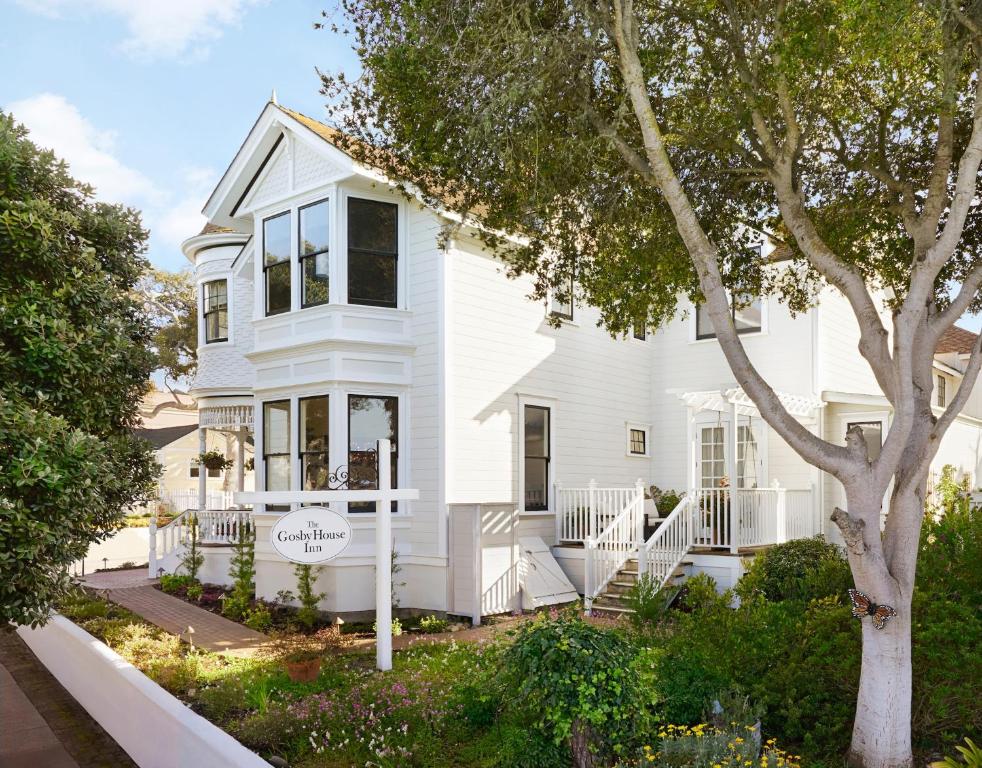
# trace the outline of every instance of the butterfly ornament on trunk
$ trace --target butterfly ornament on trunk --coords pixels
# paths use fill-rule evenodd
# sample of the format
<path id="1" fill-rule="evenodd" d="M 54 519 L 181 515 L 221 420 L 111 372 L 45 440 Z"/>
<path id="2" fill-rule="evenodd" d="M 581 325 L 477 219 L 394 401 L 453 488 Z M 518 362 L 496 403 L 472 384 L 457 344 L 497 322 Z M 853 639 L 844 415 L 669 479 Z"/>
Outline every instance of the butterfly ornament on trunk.
<path id="1" fill-rule="evenodd" d="M 863 592 L 855 589 L 849 589 L 848 593 L 852 603 L 852 616 L 861 619 L 866 616 L 872 617 L 872 622 L 875 629 L 882 630 L 888 621 L 897 615 L 897 611 L 893 607 L 886 605 L 879 605 L 873 602 L 871 598 Z"/>

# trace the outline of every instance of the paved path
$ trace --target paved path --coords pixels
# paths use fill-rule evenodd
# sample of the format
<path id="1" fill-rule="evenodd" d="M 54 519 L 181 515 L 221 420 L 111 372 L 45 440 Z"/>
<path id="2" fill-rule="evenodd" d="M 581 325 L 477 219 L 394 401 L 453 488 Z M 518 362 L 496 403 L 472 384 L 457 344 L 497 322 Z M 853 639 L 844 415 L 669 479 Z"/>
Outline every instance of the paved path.
<path id="1" fill-rule="evenodd" d="M 97 572 L 89 574 L 79 579 L 84 586 L 98 590 L 116 589 L 152 585 L 158 581 L 147 577 L 147 568 L 132 569 Z"/>
<path id="2" fill-rule="evenodd" d="M 190 636 L 194 646 L 210 651 L 226 653 L 237 656 L 250 656 L 261 646 L 269 641 L 269 637 L 230 620 L 173 596 L 164 593 L 152 586 L 137 586 L 112 589 L 105 593 L 107 598 L 140 616 L 147 621 L 187 641 L 189 636 L 188 627 L 192 627 L 194 631 Z"/>
<path id="3" fill-rule="evenodd" d="M 43 666 L 17 634 L 0 630 L 0 768 L 136 768 L 136 764 L 125 753 L 85 711 Z"/>

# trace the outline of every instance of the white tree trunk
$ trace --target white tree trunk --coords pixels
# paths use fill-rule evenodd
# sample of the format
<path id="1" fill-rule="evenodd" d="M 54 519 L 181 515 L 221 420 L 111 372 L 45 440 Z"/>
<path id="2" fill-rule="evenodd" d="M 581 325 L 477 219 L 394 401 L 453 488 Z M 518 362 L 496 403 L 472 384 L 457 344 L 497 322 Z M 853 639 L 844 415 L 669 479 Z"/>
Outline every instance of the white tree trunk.
<path id="1" fill-rule="evenodd" d="M 871 619 L 863 619 L 862 644 L 862 666 L 853 733 L 848 759 L 850 765 L 856 768 L 908 768 L 912 765 L 910 729 L 912 692 L 910 599 L 908 595 L 903 604 L 893 605 L 899 614 L 881 630 L 874 629 Z"/>

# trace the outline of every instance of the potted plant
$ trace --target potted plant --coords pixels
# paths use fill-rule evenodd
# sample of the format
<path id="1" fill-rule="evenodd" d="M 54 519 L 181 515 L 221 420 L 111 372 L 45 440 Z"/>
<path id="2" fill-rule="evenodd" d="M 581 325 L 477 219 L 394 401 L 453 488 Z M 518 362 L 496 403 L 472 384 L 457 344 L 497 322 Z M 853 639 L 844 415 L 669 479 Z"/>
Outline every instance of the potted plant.
<path id="1" fill-rule="evenodd" d="M 282 662 L 291 681 L 296 682 L 311 682 L 318 677 L 325 648 L 324 640 L 317 635 L 311 636 L 295 634 L 286 634 L 275 638 L 271 649 L 273 656 Z"/>
<path id="2" fill-rule="evenodd" d="M 225 471 L 233 466 L 233 460 L 227 458 L 219 451 L 214 449 L 198 454 L 197 463 L 204 466 L 210 470 Z"/>

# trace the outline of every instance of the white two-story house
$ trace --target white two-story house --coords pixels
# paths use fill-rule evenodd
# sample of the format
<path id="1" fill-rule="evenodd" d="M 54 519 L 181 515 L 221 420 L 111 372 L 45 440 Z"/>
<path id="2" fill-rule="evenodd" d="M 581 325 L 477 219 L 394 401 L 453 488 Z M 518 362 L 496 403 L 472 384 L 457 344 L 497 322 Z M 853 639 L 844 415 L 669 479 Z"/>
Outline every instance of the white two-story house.
<path id="1" fill-rule="evenodd" d="M 359 488 L 374 483 L 376 439 L 391 439 L 393 484 L 419 490 L 419 501 L 399 501 L 393 518 L 402 608 L 473 615 L 517 608 L 525 575 L 524 543 L 536 536 L 548 545 L 576 589 L 594 597 L 625 563 L 637 558 L 663 578 L 684 560 L 728 580 L 740 571 L 723 560 L 781 539 L 831 532 L 828 515 L 842 500 L 837 483 L 803 462 L 767 426 L 734 381 L 706 319 L 695 307 L 666 327 L 615 339 L 598 326 L 592 307 L 530 301 L 531 282 L 507 277 L 504 263 L 461 228 L 450 240 L 440 237 L 449 218 L 396 191 L 376 170 L 361 166 L 334 145 L 338 134 L 326 125 L 271 102 L 264 109 L 205 206 L 208 226 L 183 244 L 199 285 L 200 316 L 198 372 L 191 391 L 199 407 L 202 442 L 210 429 L 231 432 L 241 441 L 254 439 L 256 490 L 292 491 L 325 489 L 346 473 Z M 842 440 L 849 424 L 862 423 L 873 450 L 889 426 L 890 409 L 857 351 L 858 330 L 845 302 L 829 291 L 815 309 L 794 318 L 777 299 L 764 298 L 736 314 L 749 354 L 797 418 L 827 439 Z M 340 505 L 356 532 L 352 547 L 322 570 L 323 609 L 348 615 L 373 609 L 374 511 L 370 505 Z M 936 464 L 953 463 L 975 483 L 982 466 L 982 397 L 977 396 L 946 439 Z M 293 585 L 292 565 L 273 552 L 267 533 L 284 508 L 259 505 L 249 513 L 257 528 L 257 593 L 266 599 Z M 946 337 L 937 360 L 938 407 L 955 391 L 973 334 L 958 331 Z M 640 489 L 653 485 L 688 493 L 667 521 L 659 520 Z M 220 582 L 227 567 L 227 547 L 210 549 L 205 577 Z"/>

